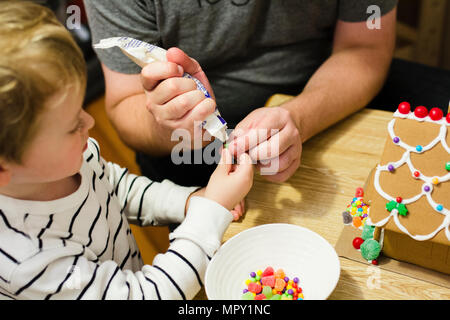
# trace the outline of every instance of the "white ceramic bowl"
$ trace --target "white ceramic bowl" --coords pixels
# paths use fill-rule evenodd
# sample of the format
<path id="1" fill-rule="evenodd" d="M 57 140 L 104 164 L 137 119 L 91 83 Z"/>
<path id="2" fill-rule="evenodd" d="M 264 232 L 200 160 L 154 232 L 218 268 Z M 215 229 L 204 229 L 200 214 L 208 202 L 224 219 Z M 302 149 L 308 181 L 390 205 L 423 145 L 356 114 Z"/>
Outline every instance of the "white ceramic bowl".
<path id="1" fill-rule="evenodd" d="M 211 260 L 205 274 L 205 288 L 208 299 L 213 300 L 241 300 L 242 292 L 246 287 L 245 282 L 249 277 L 250 272 L 264 269 L 268 266 L 272 266 L 275 271 L 281 267 L 289 278 L 299 277 L 305 300 L 318 300 L 327 299 L 336 286 L 340 275 L 340 263 L 336 251 L 325 239 L 316 233 L 306 228 L 290 224 L 267 224 L 248 229 L 236 235 L 224 243 Z"/>

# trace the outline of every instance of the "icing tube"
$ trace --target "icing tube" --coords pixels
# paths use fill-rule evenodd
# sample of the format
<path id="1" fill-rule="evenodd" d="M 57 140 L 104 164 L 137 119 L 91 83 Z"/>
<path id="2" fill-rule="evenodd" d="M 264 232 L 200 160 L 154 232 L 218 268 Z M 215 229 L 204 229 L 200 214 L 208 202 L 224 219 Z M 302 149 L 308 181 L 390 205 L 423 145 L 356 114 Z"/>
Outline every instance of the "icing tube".
<path id="1" fill-rule="evenodd" d="M 139 40 L 127 37 L 115 37 L 101 40 L 99 43 L 94 45 L 94 48 L 101 49 L 106 49 L 114 47 L 119 47 L 125 55 L 129 57 L 134 62 L 143 68 L 148 64 L 154 61 L 167 61 L 166 54 L 166 50 L 156 46 L 143 42 Z M 210 134 L 224 142 L 228 140 L 227 127 L 227 123 L 220 115 L 217 106 L 215 112 L 207 117 L 202 123 L 203 128 L 207 130 Z M 198 90 L 202 91 L 207 98 L 211 97 L 209 93 L 204 86 L 199 80 L 187 73 L 184 73 L 183 77 L 192 79 L 196 84 Z"/>

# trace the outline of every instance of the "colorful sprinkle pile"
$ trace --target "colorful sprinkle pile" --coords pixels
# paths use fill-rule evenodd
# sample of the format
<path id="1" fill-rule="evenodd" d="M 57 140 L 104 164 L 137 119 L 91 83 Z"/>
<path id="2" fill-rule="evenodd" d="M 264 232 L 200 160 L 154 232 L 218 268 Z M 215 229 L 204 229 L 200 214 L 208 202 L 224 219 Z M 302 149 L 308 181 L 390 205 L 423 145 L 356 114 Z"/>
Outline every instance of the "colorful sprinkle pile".
<path id="1" fill-rule="evenodd" d="M 362 230 L 364 226 L 368 216 L 369 205 L 365 203 L 363 198 L 364 192 L 362 188 L 357 188 L 355 196 L 352 201 L 347 207 L 346 211 L 343 214 L 344 224 L 352 224 L 354 227 Z"/>
<path id="2" fill-rule="evenodd" d="M 355 195 L 350 205 L 347 206 L 347 210 L 342 213 L 344 224 L 349 225 L 351 224 L 362 231 L 361 237 L 357 237 L 353 239 L 352 244 L 355 249 L 360 251 L 363 258 L 372 264 L 377 265 L 379 256 L 381 251 L 381 246 L 379 242 L 374 239 L 374 235 L 375 227 L 370 225 L 366 222 L 369 212 L 369 205 L 365 204 L 363 199 L 364 193 L 363 188 L 357 188 Z M 400 197 L 391 205 L 397 206 L 403 201 Z M 405 210 L 407 212 L 406 207 Z"/>
<path id="3" fill-rule="evenodd" d="M 263 271 L 259 270 L 250 273 L 250 278 L 245 281 L 247 288 L 243 290 L 242 300 L 303 300 L 304 298 L 303 291 L 299 284 L 299 278 L 295 277 L 291 279 L 287 277 L 283 269 L 279 269 L 275 272 L 273 268 L 270 266 Z"/>

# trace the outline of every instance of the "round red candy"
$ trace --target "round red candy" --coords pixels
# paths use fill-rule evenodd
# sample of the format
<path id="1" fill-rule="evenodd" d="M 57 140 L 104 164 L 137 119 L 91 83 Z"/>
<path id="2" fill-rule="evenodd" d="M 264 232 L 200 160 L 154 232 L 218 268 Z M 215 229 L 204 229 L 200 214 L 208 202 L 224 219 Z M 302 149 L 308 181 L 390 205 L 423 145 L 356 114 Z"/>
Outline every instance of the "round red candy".
<path id="1" fill-rule="evenodd" d="M 354 248 L 356 249 L 360 249 L 360 247 L 363 243 L 364 241 L 361 237 L 358 237 L 354 238 L 354 239 L 352 243 Z"/>
<path id="2" fill-rule="evenodd" d="M 409 114 L 409 113 L 411 109 L 410 104 L 407 102 L 404 102 L 400 103 L 398 107 L 398 111 L 402 114 Z"/>
<path id="3" fill-rule="evenodd" d="M 396 200 L 397 203 L 400 203 L 404 200 L 400 197 L 397 197 Z"/>
<path id="4" fill-rule="evenodd" d="M 378 265 L 378 262 L 376 259 L 372 260 L 371 264 L 372 263 L 374 265 Z"/>
<path id="5" fill-rule="evenodd" d="M 429 115 L 432 120 L 437 121 L 441 120 L 443 117 L 443 111 L 439 108 L 432 108 L 430 111 Z"/>
<path id="6" fill-rule="evenodd" d="M 356 189 L 356 191 L 355 196 L 358 197 L 362 197 L 364 196 L 364 192 L 363 188 L 359 187 Z"/>
<path id="7" fill-rule="evenodd" d="M 416 108 L 414 112 L 415 116 L 419 118 L 424 118 L 428 115 L 428 111 L 426 107 L 422 106 L 420 106 Z"/>
<path id="8" fill-rule="evenodd" d="M 415 171 L 414 173 L 414 177 L 418 178 L 419 176 L 420 178 L 420 172 L 419 171 Z"/>
<path id="9" fill-rule="evenodd" d="M 450 122 L 450 113 L 448 113 L 446 117 L 446 120 L 449 124 Z"/>

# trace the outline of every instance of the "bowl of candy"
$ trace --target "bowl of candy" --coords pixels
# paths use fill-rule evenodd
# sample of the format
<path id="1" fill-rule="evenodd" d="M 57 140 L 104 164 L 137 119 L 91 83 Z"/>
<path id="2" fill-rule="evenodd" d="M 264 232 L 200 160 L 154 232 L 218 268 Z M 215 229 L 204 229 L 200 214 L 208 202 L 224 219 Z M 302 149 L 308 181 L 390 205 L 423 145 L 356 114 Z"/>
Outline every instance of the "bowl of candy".
<path id="1" fill-rule="evenodd" d="M 205 289 L 208 299 L 213 300 L 326 300 L 336 287 L 340 274 L 340 263 L 336 251 L 325 239 L 316 233 L 306 228 L 291 224 L 267 224 L 248 229 L 236 235 L 224 243 L 211 260 L 206 271 L 205 280 Z"/>

